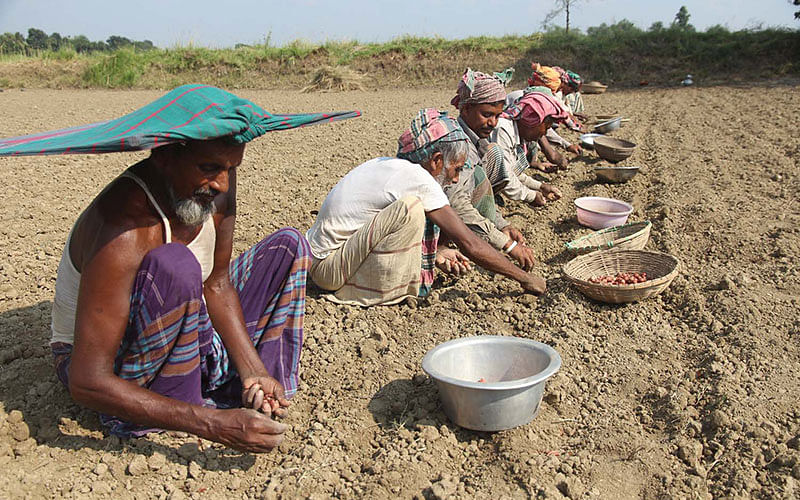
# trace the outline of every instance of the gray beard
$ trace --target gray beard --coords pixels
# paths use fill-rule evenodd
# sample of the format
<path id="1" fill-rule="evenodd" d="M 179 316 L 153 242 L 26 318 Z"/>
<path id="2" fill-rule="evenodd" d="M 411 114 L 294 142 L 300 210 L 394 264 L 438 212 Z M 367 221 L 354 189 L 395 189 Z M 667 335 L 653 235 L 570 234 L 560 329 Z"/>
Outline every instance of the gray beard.
<path id="1" fill-rule="evenodd" d="M 447 167 L 443 168 L 439 175 L 435 178 L 437 182 L 440 186 L 444 187 L 450 184 L 450 183 L 446 176 L 446 168 Z"/>
<path id="2" fill-rule="evenodd" d="M 213 214 L 215 210 L 215 206 L 213 201 L 206 204 L 201 203 L 192 198 L 181 199 L 176 196 L 171 186 L 168 186 L 168 193 L 170 198 L 170 202 L 175 213 L 177 219 L 180 223 L 191 227 L 195 227 L 201 225 L 209 215 Z M 197 194 L 202 193 L 202 190 L 197 190 Z"/>

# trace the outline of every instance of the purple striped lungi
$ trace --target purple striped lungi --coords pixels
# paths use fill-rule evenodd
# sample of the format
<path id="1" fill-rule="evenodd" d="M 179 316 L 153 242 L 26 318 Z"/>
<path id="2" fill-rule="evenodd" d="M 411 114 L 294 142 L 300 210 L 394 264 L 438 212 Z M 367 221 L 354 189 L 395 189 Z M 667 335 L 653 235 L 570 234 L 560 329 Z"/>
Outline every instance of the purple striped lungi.
<path id="1" fill-rule="evenodd" d="M 184 244 L 170 243 L 154 249 L 145 256 L 135 279 L 128 326 L 116 358 L 114 370 L 117 375 L 163 395 L 194 404 L 223 408 L 238 407 L 241 403 L 241 382 L 218 333 L 213 328 L 202 297 L 201 271 L 198 261 Z M 310 263 L 310 249 L 304 237 L 295 229 L 285 228 L 272 234 L 243 253 L 229 265 L 230 278 L 239 296 L 248 333 L 268 373 L 283 385 L 287 397 L 294 395 L 298 386 L 300 352 L 302 347 L 306 276 Z M 57 377 L 68 387 L 68 369 L 72 348 L 70 344 L 56 343 L 51 346 L 55 357 Z M 145 429 L 111 416 L 101 415 L 101 421 L 117 435 L 141 435 L 155 429 Z"/>

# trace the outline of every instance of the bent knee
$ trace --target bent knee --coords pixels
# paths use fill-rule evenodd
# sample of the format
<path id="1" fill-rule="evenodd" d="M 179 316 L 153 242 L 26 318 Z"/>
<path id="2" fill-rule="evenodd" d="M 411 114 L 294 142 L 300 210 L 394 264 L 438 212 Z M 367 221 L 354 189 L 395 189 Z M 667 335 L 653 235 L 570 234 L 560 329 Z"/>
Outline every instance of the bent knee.
<path id="1" fill-rule="evenodd" d="M 405 205 L 408 221 L 412 224 L 424 224 L 425 218 L 425 211 L 421 200 L 419 197 L 411 195 L 401 198 L 400 201 Z"/>
<path id="2" fill-rule="evenodd" d="M 201 293 L 202 281 L 202 272 L 198 260 L 187 246 L 180 243 L 170 243 L 159 246 L 147 253 L 140 264 L 139 271 L 146 271 L 148 275 L 158 277 L 159 281 L 169 283 L 169 287 L 173 289 L 188 292 Z"/>
<path id="3" fill-rule="evenodd" d="M 284 227 L 267 236 L 261 243 L 266 245 L 266 248 L 275 247 L 283 247 L 290 251 L 294 254 L 295 259 L 301 259 L 311 255 L 310 245 L 303 234 L 297 229 L 290 227 Z"/>

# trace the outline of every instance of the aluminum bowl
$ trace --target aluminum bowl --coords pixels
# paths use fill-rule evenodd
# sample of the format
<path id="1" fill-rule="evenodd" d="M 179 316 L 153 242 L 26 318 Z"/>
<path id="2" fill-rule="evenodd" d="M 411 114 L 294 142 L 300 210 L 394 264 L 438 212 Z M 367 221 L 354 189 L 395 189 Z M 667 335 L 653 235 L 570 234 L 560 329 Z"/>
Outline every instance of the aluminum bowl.
<path id="1" fill-rule="evenodd" d="M 546 381 L 558 371 L 561 365 L 561 357 L 553 348 L 545 344 L 524 338 L 486 335 L 452 340 L 436 346 L 426 354 L 422 362 L 422 369 L 436 382 L 445 414 L 456 424 L 465 428 L 481 431 L 498 431 L 513 428 L 530 422 L 538 413 Z"/>
<path id="2" fill-rule="evenodd" d="M 621 127 L 621 123 L 622 117 L 618 117 L 598 124 L 593 127 L 593 131 L 598 133 L 605 134 L 617 130 Z"/>
<path id="3" fill-rule="evenodd" d="M 602 134 L 594 133 L 588 133 L 580 135 L 579 139 L 582 147 L 589 149 L 594 149 L 594 145 L 593 143 L 594 139 L 598 137 L 602 137 Z"/>
<path id="4" fill-rule="evenodd" d="M 629 216 L 633 210 L 633 206 L 625 202 L 615 199 L 599 197 L 581 197 L 574 200 L 577 211 L 577 219 L 580 224 L 596 230 L 625 224 Z"/>
<path id="5" fill-rule="evenodd" d="M 607 182 L 618 183 L 622 183 L 626 182 L 635 176 L 639 171 L 640 167 L 636 166 L 604 166 L 600 167 L 595 167 L 594 171 L 597 177 Z"/>
<path id="6" fill-rule="evenodd" d="M 612 114 L 599 114 L 595 116 L 595 120 L 598 122 L 603 122 L 616 118 L 620 116 L 617 112 Z"/>

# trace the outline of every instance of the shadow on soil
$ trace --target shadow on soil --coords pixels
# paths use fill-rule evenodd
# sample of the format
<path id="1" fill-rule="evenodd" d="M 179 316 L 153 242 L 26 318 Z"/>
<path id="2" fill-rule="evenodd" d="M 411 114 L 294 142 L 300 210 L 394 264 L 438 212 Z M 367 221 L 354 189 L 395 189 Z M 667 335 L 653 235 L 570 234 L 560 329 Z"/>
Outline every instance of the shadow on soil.
<path id="1" fill-rule="evenodd" d="M 147 437 L 124 439 L 108 434 L 101 425 L 97 413 L 73 403 L 67 390 L 56 377 L 53 367 L 53 358 L 49 347 L 51 302 L 45 300 L 35 305 L 6 311 L 0 314 L 0 405 L 8 415 L 15 410 L 22 412 L 22 420 L 28 427 L 35 444 L 75 451 L 83 449 L 112 452 L 130 451 L 148 456 L 158 452 L 166 456 L 168 461 L 185 465 L 190 461 L 194 461 L 207 470 L 227 471 L 235 468 L 246 470 L 255 463 L 255 456 L 229 449 L 213 449 L 204 453 L 200 450 L 195 438 L 187 435 L 187 440 L 175 448 L 151 441 Z M 17 454 L 24 453 L 26 443 L 14 440 L 13 445 Z"/>
<path id="2" fill-rule="evenodd" d="M 443 410 L 435 383 L 428 377 L 419 376 L 412 379 L 396 379 L 386 384 L 377 391 L 368 404 L 367 408 L 372 414 L 374 419 L 381 427 L 392 430 L 398 430 L 402 427 L 413 430 L 415 426 L 422 426 L 426 425 L 438 427 L 446 426 L 456 437 L 459 442 L 469 442 L 476 439 L 489 439 L 492 433 L 467 430 L 457 426 L 448 419 Z"/>

